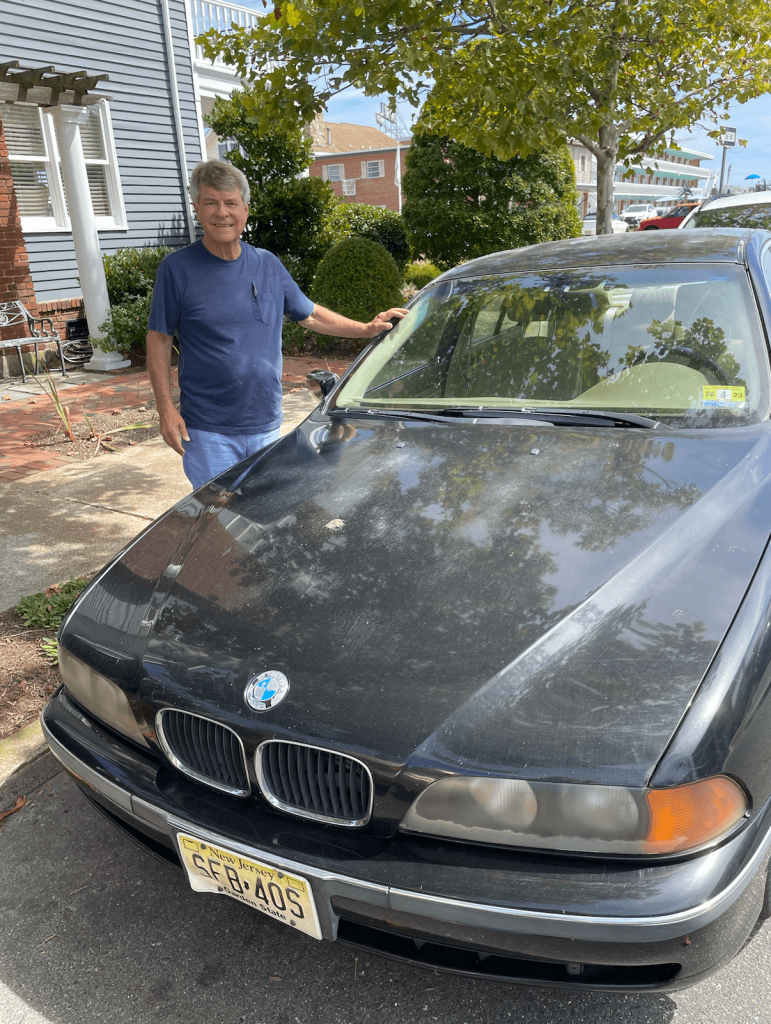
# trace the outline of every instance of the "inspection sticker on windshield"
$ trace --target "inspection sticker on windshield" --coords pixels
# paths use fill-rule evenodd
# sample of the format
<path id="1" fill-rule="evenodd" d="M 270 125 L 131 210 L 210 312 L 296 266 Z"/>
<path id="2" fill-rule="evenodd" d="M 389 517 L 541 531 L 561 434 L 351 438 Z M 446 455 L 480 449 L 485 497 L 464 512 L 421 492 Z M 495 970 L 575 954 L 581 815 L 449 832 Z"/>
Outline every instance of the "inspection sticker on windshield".
<path id="1" fill-rule="evenodd" d="M 703 407 L 732 408 L 744 408 L 746 396 L 746 391 L 745 387 L 729 387 L 711 386 L 705 385 L 703 388 Z"/>
<path id="2" fill-rule="evenodd" d="M 217 893 L 229 896 L 317 939 L 322 937 L 313 894 L 307 880 L 298 876 L 291 876 L 275 868 L 221 847 L 210 844 L 184 833 L 178 833 L 177 837 L 182 862 L 187 872 L 190 885 L 195 891 Z"/>

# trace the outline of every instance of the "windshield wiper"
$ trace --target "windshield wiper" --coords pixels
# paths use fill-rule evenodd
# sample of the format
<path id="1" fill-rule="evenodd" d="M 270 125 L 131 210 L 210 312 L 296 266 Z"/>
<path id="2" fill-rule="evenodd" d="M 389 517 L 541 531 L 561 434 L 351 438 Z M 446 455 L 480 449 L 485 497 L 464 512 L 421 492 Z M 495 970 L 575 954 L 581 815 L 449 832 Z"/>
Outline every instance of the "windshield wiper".
<path id="1" fill-rule="evenodd" d="M 632 426 L 655 430 L 659 425 L 659 421 L 633 413 L 619 412 L 604 410 L 585 410 L 573 409 L 559 410 L 533 409 L 532 411 L 542 418 L 550 418 L 553 414 L 568 417 L 592 418 L 607 421 L 616 426 Z"/>
<path id="2" fill-rule="evenodd" d="M 520 421 L 538 425 L 607 426 L 625 427 L 629 426 L 650 429 L 658 427 L 658 421 L 632 413 L 614 412 L 603 410 L 545 409 L 539 408 L 515 409 L 488 407 L 475 408 L 463 407 L 449 407 L 430 413 L 407 409 L 402 410 L 371 408 L 337 408 L 327 413 L 332 416 L 384 417 L 402 419 L 413 419 L 437 422 L 452 422 L 458 419 L 485 419 L 505 422 Z"/>

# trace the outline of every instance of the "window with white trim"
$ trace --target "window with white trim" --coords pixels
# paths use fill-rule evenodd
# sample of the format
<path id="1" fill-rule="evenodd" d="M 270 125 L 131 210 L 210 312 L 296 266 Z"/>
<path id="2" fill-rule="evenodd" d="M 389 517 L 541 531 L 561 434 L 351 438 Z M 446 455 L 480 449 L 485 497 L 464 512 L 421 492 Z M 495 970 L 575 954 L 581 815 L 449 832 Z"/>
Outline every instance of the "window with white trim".
<path id="1" fill-rule="evenodd" d="M 47 109 L 29 104 L 5 103 L 0 106 L 0 112 L 9 155 L 12 178 L 24 233 L 71 229 L 60 171 L 60 161 L 53 118 Z M 127 223 L 117 164 L 117 159 L 108 105 L 103 99 L 87 108 L 87 121 L 79 127 L 97 228 L 102 230 L 127 228 Z"/>
<path id="2" fill-rule="evenodd" d="M 376 178 L 385 176 L 384 161 L 382 160 L 375 160 L 373 161 L 362 161 L 361 166 L 361 176 L 364 178 Z"/>
<path id="3" fill-rule="evenodd" d="M 333 181 L 343 181 L 345 176 L 343 164 L 328 164 L 322 166 L 322 176 L 324 180 Z"/>

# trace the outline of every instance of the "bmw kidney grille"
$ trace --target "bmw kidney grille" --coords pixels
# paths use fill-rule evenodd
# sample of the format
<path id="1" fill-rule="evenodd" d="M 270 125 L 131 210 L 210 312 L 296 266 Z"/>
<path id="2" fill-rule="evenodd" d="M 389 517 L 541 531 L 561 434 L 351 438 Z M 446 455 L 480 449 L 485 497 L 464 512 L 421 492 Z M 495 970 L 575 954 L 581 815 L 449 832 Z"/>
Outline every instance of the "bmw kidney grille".
<path id="1" fill-rule="evenodd" d="M 191 713 L 167 709 L 160 712 L 157 717 L 157 734 L 162 748 L 169 759 L 180 771 L 193 778 L 212 787 L 236 796 L 248 796 L 250 792 L 245 754 L 240 739 L 232 730 L 213 721 Z"/>
<path id="2" fill-rule="evenodd" d="M 348 827 L 359 827 L 366 824 L 371 814 L 373 790 L 372 778 L 369 769 L 361 761 L 331 751 L 299 743 L 278 741 L 265 741 L 258 749 L 255 760 L 259 785 L 264 796 L 273 806 L 302 817 Z"/>

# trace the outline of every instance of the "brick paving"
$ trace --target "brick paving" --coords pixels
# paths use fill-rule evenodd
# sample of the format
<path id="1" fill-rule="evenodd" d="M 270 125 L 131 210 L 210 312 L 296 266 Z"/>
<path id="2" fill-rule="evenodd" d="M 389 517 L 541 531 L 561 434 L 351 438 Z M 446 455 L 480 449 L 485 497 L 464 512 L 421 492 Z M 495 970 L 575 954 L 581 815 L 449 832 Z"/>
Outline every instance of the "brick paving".
<path id="1" fill-rule="evenodd" d="M 72 463 L 68 456 L 56 455 L 25 444 L 31 437 L 56 428 L 61 421 L 50 398 L 42 395 L 0 403 L 0 482 L 9 482 L 46 470 Z M 59 397 L 76 424 L 84 423 L 84 411 L 88 416 L 136 409 L 154 400 L 148 374 L 144 372 L 115 373 L 109 380 L 103 380 L 60 391 Z M 305 376 L 310 369 L 321 368 L 340 374 L 349 366 L 350 360 L 285 356 L 282 382 L 288 390 L 305 385 Z M 178 398 L 177 371 L 174 367 L 172 378 L 174 396 Z"/>

